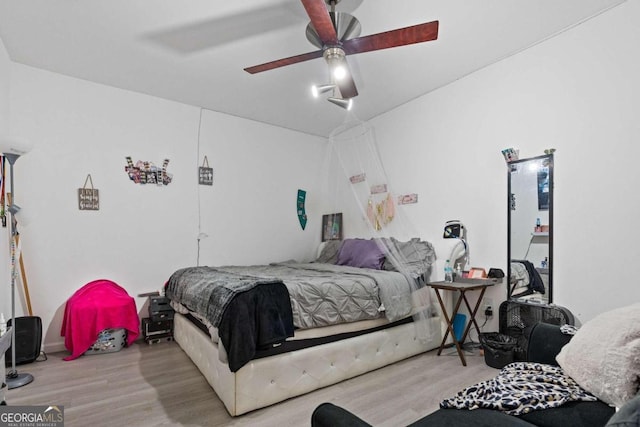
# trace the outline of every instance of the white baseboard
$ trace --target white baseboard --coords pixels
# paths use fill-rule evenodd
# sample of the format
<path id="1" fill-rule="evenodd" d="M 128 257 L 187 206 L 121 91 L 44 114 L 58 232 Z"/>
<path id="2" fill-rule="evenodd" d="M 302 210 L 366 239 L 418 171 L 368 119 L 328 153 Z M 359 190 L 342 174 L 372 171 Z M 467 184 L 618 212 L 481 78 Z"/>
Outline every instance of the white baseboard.
<path id="1" fill-rule="evenodd" d="M 46 353 L 51 353 L 67 351 L 66 349 L 63 341 L 59 341 L 61 342 L 51 343 L 47 343 L 43 344 L 43 346 L 42 350 Z"/>

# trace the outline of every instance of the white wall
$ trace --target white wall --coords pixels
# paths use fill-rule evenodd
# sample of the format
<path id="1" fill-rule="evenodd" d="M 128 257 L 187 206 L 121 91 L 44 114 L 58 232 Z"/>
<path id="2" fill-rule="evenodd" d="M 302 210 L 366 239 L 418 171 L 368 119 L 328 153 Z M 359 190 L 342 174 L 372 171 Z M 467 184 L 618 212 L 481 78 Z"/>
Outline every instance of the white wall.
<path id="1" fill-rule="evenodd" d="M 7 135 L 9 122 L 9 111 L 11 63 L 2 40 L 0 38 L 0 135 Z M 7 244 L 0 244 L 0 284 L 4 284 L 9 283 L 10 278 L 9 269 L 9 253 Z M 10 315 L 10 288 L 7 286 L 0 286 L 0 313 L 3 313 L 7 319 Z"/>
<path id="2" fill-rule="evenodd" d="M 6 132 L 9 121 L 9 102 L 10 84 L 11 62 L 6 51 L 4 44 L 0 38 L 0 131 Z"/>
<path id="3" fill-rule="evenodd" d="M 46 349 L 61 349 L 60 325 L 66 300 L 84 284 L 95 279 L 107 278 L 123 286 L 131 296 L 159 289 L 175 269 L 196 264 L 199 215 L 201 219 L 201 231 L 210 235 L 201 242 L 200 264 L 216 265 L 244 261 L 274 261 L 308 256 L 314 242 L 319 240 L 317 220 L 311 220 L 305 233 L 300 229 L 296 214 L 296 193 L 299 186 L 313 192 L 313 169 L 304 163 L 321 153 L 325 142 L 318 138 L 217 113 L 204 111 L 200 144 L 201 157 L 198 153 L 198 127 L 200 112 L 198 108 L 71 78 L 13 63 L 11 124 L 34 142 L 35 148 L 16 163 L 16 202 L 22 206 L 25 219 L 21 231 L 28 280 L 34 313 L 43 318 Z M 124 171 L 126 156 L 159 164 L 166 158 L 171 159 L 167 171 L 173 174 L 173 183 L 163 187 L 134 184 Z M 91 174 L 95 186 L 100 192 L 100 211 L 78 211 L 77 189 L 83 186 L 87 174 Z M 205 154 L 216 173 L 213 187 L 197 186 L 197 168 Z M 137 309 L 143 312 L 145 299 L 136 297 Z"/>
<path id="4" fill-rule="evenodd" d="M 204 111 L 201 138 L 199 162 L 201 166 L 205 154 L 214 170 L 214 187 L 199 186 L 201 206 L 201 231 L 209 236 L 201 240 L 200 264 L 209 265 L 238 264 L 259 264 L 290 259 L 308 260 L 315 254 L 320 240 L 321 208 L 317 178 L 321 165 L 318 161 L 323 155 L 327 141 L 323 139 L 235 117 Z M 297 189 L 307 190 L 306 209 L 308 220 L 305 230 L 301 229 L 296 210 Z"/>
<path id="5" fill-rule="evenodd" d="M 467 225 L 472 265 L 506 269 L 506 205 L 507 173 L 501 150 L 508 147 L 519 148 L 521 158 L 543 154 L 545 148 L 556 147 L 555 170 L 554 302 L 567 307 L 584 322 L 600 312 L 640 300 L 640 289 L 630 272 L 639 258 L 640 229 L 636 225 L 640 212 L 640 200 L 635 189 L 640 181 L 640 172 L 637 163 L 640 156 L 640 122 L 637 116 L 640 109 L 640 58 L 637 47 L 640 43 L 640 3 L 626 3 L 567 32 L 396 109 L 373 120 L 387 171 L 393 177 L 395 187 L 404 193 L 418 192 L 420 203 L 405 207 L 414 223 L 422 225 L 425 235 L 435 235 L 447 219 L 460 219 Z M 490 291 L 489 296 L 503 300 L 506 291 L 504 285 Z"/>

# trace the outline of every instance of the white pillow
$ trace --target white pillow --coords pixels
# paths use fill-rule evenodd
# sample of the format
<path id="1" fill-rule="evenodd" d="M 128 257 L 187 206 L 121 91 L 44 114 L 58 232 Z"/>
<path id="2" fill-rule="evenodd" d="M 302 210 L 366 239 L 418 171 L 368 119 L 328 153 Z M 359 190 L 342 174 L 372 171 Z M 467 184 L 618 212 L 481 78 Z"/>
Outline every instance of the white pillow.
<path id="1" fill-rule="evenodd" d="M 640 302 L 632 305 L 603 313 L 584 324 L 572 339 L 561 350 L 556 359 L 561 368 L 582 387 L 606 403 L 619 407 L 635 396 L 640 386 Z"/>

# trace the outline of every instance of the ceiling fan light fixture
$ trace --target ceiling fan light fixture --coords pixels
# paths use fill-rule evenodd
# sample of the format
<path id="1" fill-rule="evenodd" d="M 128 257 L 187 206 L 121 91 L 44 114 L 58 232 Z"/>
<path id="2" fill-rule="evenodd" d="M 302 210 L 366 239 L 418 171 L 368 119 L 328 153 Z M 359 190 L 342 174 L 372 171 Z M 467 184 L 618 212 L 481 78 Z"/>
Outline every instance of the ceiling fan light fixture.
<path id="1" fill-rule="evenodd" d="M 339 47 L 329 47 L 324 50 L 323 56 L 329 67 L 330 72 L 332 76 L 335 80 L 341 80 L 345 78 L 348 72 L 347 69 L 345 57 L 345 53 L 343 49 Z"/>
<path id="2" fill-rule="evenodd" d="M 341 12 L 329 12 L 336 34 L 337 39 L 343 42 L 350 39 L 359 37 L 361 33 L 361 25 L 357 18 L 347 13 Z M 320 36 L 313 25 L 313 23 L 309 23 L 305 30 L 305 34 L 308 41 L 319 49 L 323 49 L 325 43 Z"/>
<path id="3" fill-rule="evenodd" d="M 321 94 L 323 94 L 332 90 L 336 88 L 338 86 L 335 84 L 326 84 L 324 85 L 313 85 L 311 88 L 312 95 L 316 98 Z"/>
<path id="4" fill-rule="evenodd" d="M 343 63 L 336 63 L 332 65 L 332 73 L 333 77 L 337 80 L 341 80 L 345 78 L 347 74 L 347 72 L 346 68 Z"/>
<path id="5" fill-rule="evenodd" d="M 359 94 L 346 59 L 347 52 L 350 55 L 375 51 L 430 41 L 438 39 L 439 21 L 433 21 L 360 37 L 361 26 L 358 20 L 349 14 L 335 11 L 335 6 L 342 0 L 300 0 L 311 22 L 306 29 L 307 38 L 318 50 L 281 59 L 250 67 L 244 68 L 248 73 L 253 74 L 266 71 L 323 57 L 327 63 L 332 83 L 336 83 L 342 98 L 335 98 L 331 101 L 344 108 L 350 108 L 352 104 L 349 100 Z M 316 88 L 311 90 L 316 97 L 320 94 Z"/>
<path id="6" fill-rule="evenodd" d="M 347 99 L 332 97 L 328 97 L 327 100 L 332 103 L 341 107 L 348 111 L 351 110 L 352 106 L 353 106 L 353 102 L 352 98 Z"/>

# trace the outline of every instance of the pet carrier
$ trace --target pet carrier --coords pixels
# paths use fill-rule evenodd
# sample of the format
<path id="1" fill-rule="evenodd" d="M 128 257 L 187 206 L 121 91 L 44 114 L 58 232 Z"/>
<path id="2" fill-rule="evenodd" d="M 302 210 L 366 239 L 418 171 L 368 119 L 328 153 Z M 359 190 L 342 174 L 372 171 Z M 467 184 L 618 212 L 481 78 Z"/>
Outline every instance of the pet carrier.
<path id="1" fill-rule="evenodd" d="M 529 336 L 530 332 L 534 325 L 540 322 L 557 325 L 564 325 L 562 324 L 574 325 L 574 316 L 569 310 L 563 307 L 552 304 L 546 304 L 512 300 L 510 301 L 504 301 L 499 308 L 499 332 L 517 339 L 517 345 L 514 350 L 514 361 L 522 361 L 526 360 L 526 354 Z"/>

